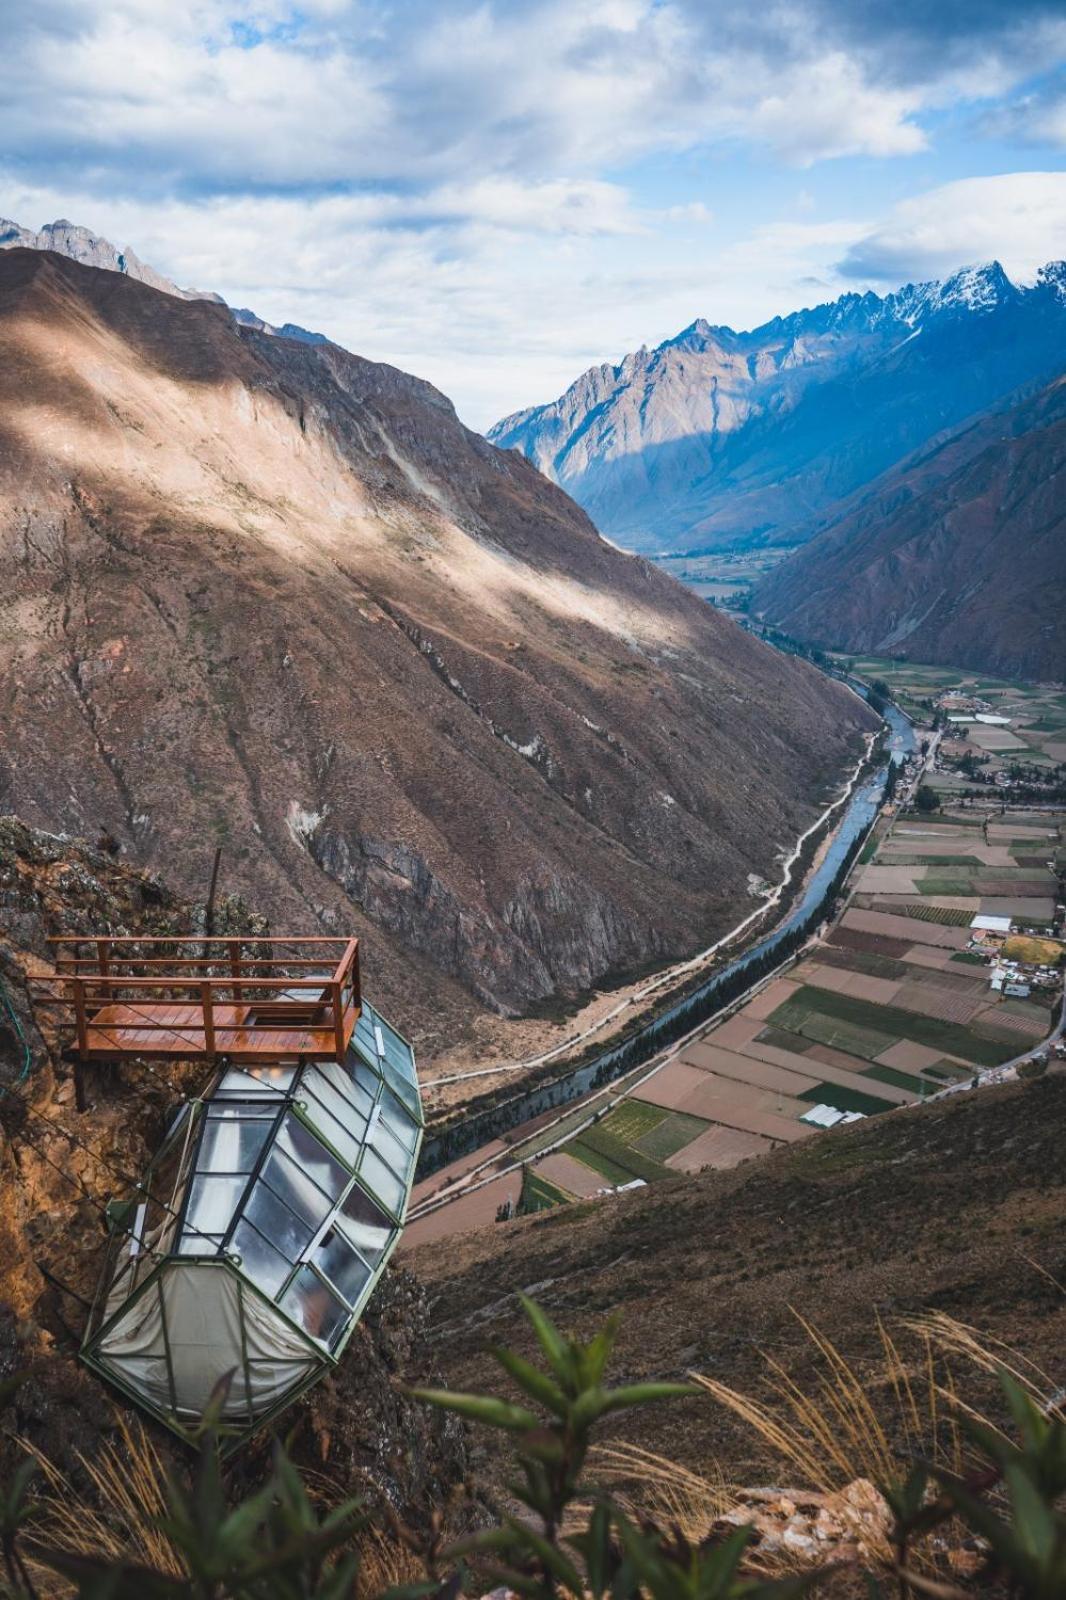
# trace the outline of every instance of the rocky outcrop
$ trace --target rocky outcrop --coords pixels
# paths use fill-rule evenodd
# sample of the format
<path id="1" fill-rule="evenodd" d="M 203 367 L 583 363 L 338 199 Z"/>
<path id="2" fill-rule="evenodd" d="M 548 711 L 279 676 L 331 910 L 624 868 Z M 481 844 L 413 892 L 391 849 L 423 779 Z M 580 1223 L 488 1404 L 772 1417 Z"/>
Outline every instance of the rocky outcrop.
<path id="1" fill-rule="evenodd" d="M 45 225 L 39 230 L 28 229 L 15 222 L 0 218 L 0 248 L 24 248 L 54 252 L 87 266 L 123 274 L 165 293 L 185 299 L 206 300 L 222 305 L 227 304 L 218 293 L 182 288 L 144 262 L 131 250 L 117 248 L 108 240 L 86 228 L 63 219 Z M 275 336 L 310 343 L 326 343 L 325 336 L 288 322 L 279 327 L 268 323 L 247 308 L 229 308 L 235 322 Z"/>
<path id="2" fill-rule="evenodd" d="M 836 649 L 972 667 L 1003 677 L 1066 681 L 1066 505 L 1062 487 L 1066 464 L 1066 378 L 1032 393 L 941 439 L 882 478 L 809 544 L 772 572 L 755 593 L 755 605 L 792 635 Z"/>
<path id="3" fill-rule="evenodd" d="M 276 339 L 233 324 L 224 307 L 163 295 L 131 279 L 39 252 L 0 251 L 0 802 L 36 825 L 83 835 L 107 831 L 121 855 L 162 872 L 191 897 L 203 897 L 216 844 L 223 846 L 222 887 L 269 907 L 275 928 L 361 932 L 368 989 L 414 1038 L 454 1041 L 482 1007 L 512 1013 L 553 994 L 573 995 L 615 971 L 691 951 L 734 922 L 751 872 L 765 877 L 836 786 L 872 719 L 856 698 L 806 665 L 763 646 L 657 571 L 607 544 L 576 505 L 522 460 L 462 428 L 448 400 L 418 379 L 326 346 Z"/>
<path id="4" fill-rule="evenodd" d="M 87 266 L 123 274 L 170 295 L 194 299 L 203 298 L 222 303 L 220 296 L 191 290 L 184 290 L 143 261 L 130 249 L 120 250 L 108 240 L 86 228 L 63 219 L 46 224 L 39 230 L 28 229 L 15 222 L 0 218 L 0 248 L 23 248 L 54 252 Z"/>
<path id="5" fill-rule="evenodd" d="M 557 401 L 505 417 L 488 434 L 502 448 L 517 448 L 579 501 L 603 530 L 633 549 L 689 551 L 803 541 L 848 497 L 943 430 L 994 405 L 1021 385 L 1052 376 L 1066 363 L 1066 265 L 1052 262 L 1031 288 L 1018 288 L 995 262 L 961 271 L 945 282 L 911 285 L 885 297 L 854 293 L 740 333 L 699 319 L 677 337 L 585 373 Z"/>

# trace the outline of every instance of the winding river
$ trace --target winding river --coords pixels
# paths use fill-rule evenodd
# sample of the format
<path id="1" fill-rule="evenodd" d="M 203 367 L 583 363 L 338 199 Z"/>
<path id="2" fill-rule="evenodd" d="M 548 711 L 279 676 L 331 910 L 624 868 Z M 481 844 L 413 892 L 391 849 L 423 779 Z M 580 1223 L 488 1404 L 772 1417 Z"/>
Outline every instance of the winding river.
<path id="1" fill-rule="evenodd" d="M 647 1045 L 649 1058 L 654 1054 L 656 1037 L 668 1033 L 670 1023 L 692 1002 L 712 998 L 736 977 L 775 951 L 789 935 L 817 910 L 825 899 L 850 848 L 869 830 L 882 804 L 887 773 L 887 762 L 859 785 L 849 801 L 826 852 L 791 909 L 772 931 L 626 1038 L 560 1078 L 518 1094 L 506 1103 L 506 1128 L 494 1125 L 490 1133 L 484 1117 L 475 1116 L 449 1133 L 446 1146 L 440 1135 L 424 1140 L 417 1176 L 421 1179 L 473 1150 L 476 1146 L 551 1109 L 573 1102 L 612 1079 L 612 1069 L 632 1065 L 631 1048 L 637 1040 Z M 890 761 L 901 764 L 916 747 L 913 724 L 892 704 L 882 713 L 889 728 L 888 751 Z"/>

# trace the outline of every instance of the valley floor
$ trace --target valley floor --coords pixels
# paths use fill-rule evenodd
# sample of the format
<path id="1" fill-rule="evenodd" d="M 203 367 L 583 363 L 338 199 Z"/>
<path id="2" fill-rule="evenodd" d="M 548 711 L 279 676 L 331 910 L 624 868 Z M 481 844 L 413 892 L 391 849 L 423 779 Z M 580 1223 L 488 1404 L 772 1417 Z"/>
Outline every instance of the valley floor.
<path id="1" fill-rule="evenodd" d="M 804 887 L 819 865 L 871 755 L 874 739 L 871 734 L 864 739 L 862 752 L 837 795 L 809 825 L 781 861 L 779 877 L 772 885 L 759 880 L 750 885 L 750 902 L 732 927 L 695 955 L 619 986 L 594 993 L 575 1013 L 560 1009 L 560 1016 L 505 1019 L 484 1015 L 473 1024 L 474 1039 L 465 1038 L 451 1049 L 436 1053 L 420 1070 L 422 1091 L 432 1118 L 466 1102 L 472 1096 L 519 1080 L 547 1063 L 576 1057 L 589 1042 L 605 1047 L 641 1017 L 673 995 L 679 994 L 753 933 L 764 931 L 796 891 Z M 812 840 L 816 841 L 811 859 L 801 866 Z"/>
<path id="2" fill-rule="evenodd" d="M 1013 952 L 1011 940 L 970 928 L 975 916 L 1004 914 L 1023 937 L 1052 930 L 1066 856 L 1066 813 L 922 813 L 889 807 L 852 874 L 850 893 L 842 913 L 817 941 L 741 1003 L 657 1060 L 562 1112 L 548 1112 L 418 1186 L 404 1247 L 494 1224 L 499 1207 L 532 1212 L 663 1180 L 672 1173 L 725 1169 L 821 1134 L 834 1125 L 914 1104 L 1030 1055 L 1050 1036 L 1062 1012 L 1062 944 Z"/>

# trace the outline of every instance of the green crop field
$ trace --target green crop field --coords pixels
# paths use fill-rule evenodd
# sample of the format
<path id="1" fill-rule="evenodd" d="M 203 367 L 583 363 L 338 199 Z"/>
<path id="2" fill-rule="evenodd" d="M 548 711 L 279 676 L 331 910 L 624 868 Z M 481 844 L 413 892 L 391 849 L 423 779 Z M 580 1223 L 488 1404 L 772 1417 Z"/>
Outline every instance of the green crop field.
<path id="1" fill-rule="evenodd" d="M 803 1093 L 800 1098 L 818 1104 L 829 1105 L 842 1112 L 855 1111 L 867 1115 L 874 1115 L 892 1108 L 890 1102 L 848 1087 L 831 1083 L 822 1083 Z"/>
<path id="2" fill-rule="evenodd" d="M 665 1109 L 634 1099 L 626 1099 L 601 1120 L 600 1126 L 625 1144 L 635 1146 L 640 1138 L 658 1126 L 669 1115 Z"/>
<path id="3" fill-rule="evenodd" d="M 899 980 L 914 976 L 914 964 L 876 953 L 828 944 L 819 948 L 813 958 L 821 964 L 888 980 Z"/>
<path id="4" fill-rule="evenodd" d="M 908 1039 L 985 1066 L 994 1066 L 1018 1052 L 1017 1043 L 1005 1048 L 983 1028 L 979 1034 L 975 1028 L 834 992 L 804 986 L 771 1016 L 771 1021 L 785 1021 L 779 1014 L 792 1007 L 787 1025 L 811 1037 L 812 1025 L 824 1028 L 826 1022 L 838 1022 L 843 1030 L 852 1030 L 856 1042 L 880 1036 L 888 1041 L 877 1049 L 851 1047 L 851 1052 L 871 1059 L 895 1041 Z"/>
<path id="5" fill-rule="evenodd" d="M 929 1075 L 937 1074 L 954 1080 L 969 1079 L 972 1075 L 972 1070 L 960 1063 L 946 1058 L 941 1058 L 931 1067 L 926 1069 Z"/>
<path id="6" fill-rule="evenodd" d="M 898 908 L 899 913 L 918 920 L 927 921 L 946 926 L 968 926 L 974 913 L 964 908 L 944 907 L 910 904 Z"/>
<path id="7" fill-rule="evenodd" d="M 881 1064 L 875 1064 L 863 1071 L 863 1076 L 921 1095 L 922 1091 L 922 1080 L 918 1075 L 905 1072 L 895 1068 Z"/>
<path id="8" fill-rule="evenodd" d="M 608 1131 L 600 1124 L 594 1124 L 582 1132 L 578 1138 L 565 1146 L 566 1153 L 573 1155 L 616 1185 L 624 1184 L 638 1177 L 650 1182 L 668 1175 L 668 1170 L 660 1163 L 649 1158 Z"/>
<path id="9" fill-rule="evenodd" d="M 523 1171 L 523 1178 L 518 1210 L 520 1215 L 527 1215 L 569 1203 L 572 1197 L 545 1178 L 526 1167 Z"/>
<path id="10" fill-rule="evenodd" d="M 899 821 L 907 825 L 920 823 L 923 829 L 941 827 L 955 829 L 961 828 L 977 831 L 981 831 L 982 823 L 974 818 L 952 815 L 923 813 L 912 809 L 907 809 L 900 813 Z"/>
<path id="11" fill-rule="evenodd" d="M 847 1017 L 834 1012 L 831 1001 L 841 998 L 830 991 L 805 985 L 772 1013 L 771 1022 L 803 1035 L 812 1041 L 822 1043 L 863 1059 L 871 1060 L 899 1041 L 901 1034 L 890 1034 L 871 1026 L 862 1026 Z"/>
<path id="12" fill-rule="evenodd" d="M 674 1112 L 669 1114 L 655 1127 L 643 1135 L 636 1143 L 636 1148 L 647 1157 L 657 1162 L 664 1162 L 691 1143 L 711 1125 L 706 1120 L 683 1113 Z"/>
<path id="13" fill-rule="evenodd" d="M 763 1029 L 757 1036 L 757 1042 L 788 1052 L 802 1055 L 810 1048 L 813 1041 L 793 1032 L 780 1028 L 771 1026 Z"/>
<path id="14" fill-rule="evenodd" d="M 578 1137 L 564 1146 L 564 1151 L 607 1180 L 611 1185 L 620 1186 L 632 1180 L 635 1174 L 625 1167 L 586 1145 L 582 1137 Z M 622 1145 L 623 1151 L 628 1148 Z"/>
<path id="15" fill-rule="evenodd" d="M 981 868 L 982 864 L 977 858 L 971 855 L 924 855 L 890 853 L 886 855 L 880 864 L 895 866 L 915 866 L 956 868 L 961 872 L 969 872 Z"/>

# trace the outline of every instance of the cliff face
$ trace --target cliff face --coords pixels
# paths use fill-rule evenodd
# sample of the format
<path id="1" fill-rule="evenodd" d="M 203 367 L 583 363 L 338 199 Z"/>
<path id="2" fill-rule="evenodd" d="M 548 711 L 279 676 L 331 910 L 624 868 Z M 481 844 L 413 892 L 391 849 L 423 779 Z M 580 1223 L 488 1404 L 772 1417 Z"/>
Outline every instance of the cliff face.
<path id="1" fill-rule="evenodd" d="M 274 927 L 368 930 L 367 979 L 384 1008 L 430 1049 L 481 1006 L 514 1012 L 617 971 L 685 951 L 734 919 L 750 871 L 764 875 L 839 776 L 869 719 L 857 700 L 807 667 L 765 648 L 654 570 L 605 544 L 579 508 L 514 453 L 501 453 L 462 427 L 446 399 L 421 381 L 325 345 L 309 346 L 236 326 L 224 306 L 166 296 L 141 283 L 48 254 L 0 251 L 0 804 L 39 826 L 112 836 L 124 852 L 202 895 L 215 845 L 223 845 L 223 884 L 269 907 Z"/>
<path id="2" fill-rule="evenodd" d="M 1060 380 L 940 440 L 879 480 L 812 542 L 776 569 L 755 593 L 756 607 L 795 636 L 849 651 L 907 656 L 914 661 L 959 664 L 1007 677 L 1060 681 L 1066 677 L 1066 378 Z"/>
<path id="3" fill-rule="evenodd" d="M 990 407 L 1024 383 L 1050 378 L 1066 364 L 1066 267 L 1060 262 L 1045 267 L 1031 289 L 1014 286 L 997 263 L 962 270 L 947 281 L 913 285 L 887 296 L 851 294 L 741 333 L 700 319 L 675 338 L 584 374 L 558 400 L 504 418 L 488 434 L 501 447 L 517 448 L 582 503 L 604 531 L 635 549 L 685 551 L 805 540 L 848 497 L 940 432 Z"/>

